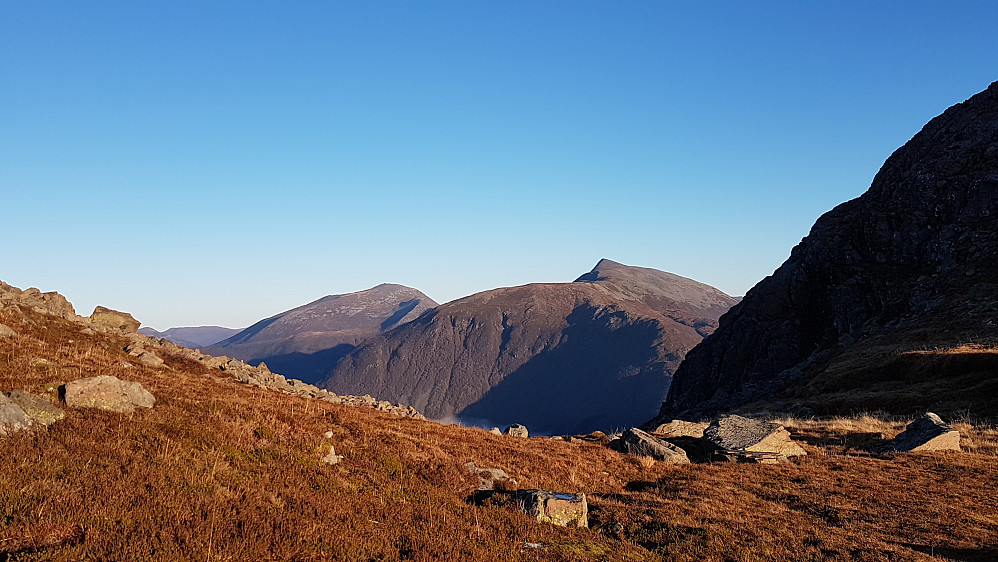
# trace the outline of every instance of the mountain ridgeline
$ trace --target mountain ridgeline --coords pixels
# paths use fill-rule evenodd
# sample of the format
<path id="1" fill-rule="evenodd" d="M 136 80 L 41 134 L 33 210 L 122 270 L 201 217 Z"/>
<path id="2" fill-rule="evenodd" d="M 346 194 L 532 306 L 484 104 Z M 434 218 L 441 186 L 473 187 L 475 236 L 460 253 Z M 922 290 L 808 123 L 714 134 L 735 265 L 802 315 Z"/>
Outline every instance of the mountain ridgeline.
<path id="1" fill-rule="evenodd" d="M 654 414 L 669 387 L 670 377 L 687 351 L 715 328 L 718 317 L 737 301 L 712 287 L 668 273 L 601 260 L 593 270 L 572 283 L 535 284 L 490 290 L 442 305 L 407 323 L 369 339 L 344 357 L 321 385 L 337 393 L 366 394 L 412 405 L 430 418 L 458 420 L 481 425 L 521 423 L 540 433 L 571 433 L 636 425 Z"/>
<path id="2" fill-rule="evenodd" d="M 826 414 L 878 409 L 894 413 L 957 412 L 988 416 L 998 415 L 998 357 L 993 348 L 998 339 L 998 99 L 998 81 L 982 92 L 942 113 L 887 159 L 866 193 L 823 214 L 781 267 L 750 290 L 741 302 L 721 318 L 719 328 L 688 355 L 676 374 L 659 419 L 710 414 L 735 408 L 781 410 L 800 408 Z"/>
<path id="3" fill-rule="evenodd" d="M 242 330 L 216 326 L 199 326 L 195 327 L 179 327 L 171 328 L 161 332 L 149 327 L 142 327 L 137 331 L 145 335 L 162 339 L 166 339 L 175 343 L 192 349 L 210 346 L 236 334 Z"/>
<path id="4" fill-rule="evenodd" d="M 438 304 L 418 290 L 395 284 L 382 284 L 370 289 L 341 295 L 331 295 L 260 321 L 206 349 L 208 353 L 231 356 L 255 364 L 264 362 L 276 372 L 310 383 L 323 378 L 337 361 L 365 339 L 413 319 Z"/>

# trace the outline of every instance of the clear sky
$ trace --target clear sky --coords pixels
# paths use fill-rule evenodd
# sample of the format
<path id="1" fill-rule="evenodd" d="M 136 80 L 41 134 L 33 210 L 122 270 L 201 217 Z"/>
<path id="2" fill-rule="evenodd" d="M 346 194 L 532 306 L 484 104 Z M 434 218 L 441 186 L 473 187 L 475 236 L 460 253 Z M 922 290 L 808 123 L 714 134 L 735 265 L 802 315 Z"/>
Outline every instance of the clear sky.
<path id="1" fill-rule="evenodd" d="M 738 296 L 780 265 L 821 213 L 864 192 L 885 158 L 933 117 L 998 80 L 998 2 L 719 2 L 459 1 L 269 2 L 233 1 L 91 2 L 8 0 L 0 4 L 0 279 L 17 286 L 61 291 L 86 315 L 98 304 L 127 311 L 154 328 L 214 324 L 237 328 L 325 295 L 361 290 L 385 281 L 414 286 L 441 302 L 498 286 L 573 280 L 602 258 L 684 274 Z"/>

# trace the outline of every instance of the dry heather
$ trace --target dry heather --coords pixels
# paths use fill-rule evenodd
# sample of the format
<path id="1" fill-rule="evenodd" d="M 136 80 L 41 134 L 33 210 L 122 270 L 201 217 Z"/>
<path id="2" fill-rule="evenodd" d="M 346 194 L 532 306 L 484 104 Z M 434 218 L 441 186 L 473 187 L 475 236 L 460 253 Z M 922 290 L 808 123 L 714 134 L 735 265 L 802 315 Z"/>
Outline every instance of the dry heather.
<path id="1" fill-rule="evenodd" d="M 620 455 L 595 444 L 496 436 L 481 430 L 426 422 L 248 387 L 192 362 L 167 355 L 165 369 L 131 365 L 122 340 L 80 332 L 80 326 L 49 316 L 11 309 L 0 311 L 0 321 L 20 334 L 0 341 L 0 392 L 18 388 L 45 393 L 60 382 L 101 373 L 140 382 L 157 397 L 156 407 L 126 415 L 76 408 L 49 429 L 0 438 L 0 560 L 490 560 L 933 560 L 933 554 L 963 560 L 998 559 L 998 466 L 993 428 L 971 434 L 978 452 L 924 455 L 875 456 L 834 441 L 859 433 L 898 431 L 898 422 L 858 421 L 856 426 L 792 421 L 789 426 L 807 443 L 809 457 L 787 465 L 721 464 L 673 467 Z M 519 480 L 519 486 L 587 493 L 592 504 L 591 529 L 566 529 L 538 523 L 501 501 L 469 502 L 478 481 L 462 468 L 469 460 L 481 467 L 500 467 Z M 345 459 L 335 466 L 320 464 L 331 443 Z"/>

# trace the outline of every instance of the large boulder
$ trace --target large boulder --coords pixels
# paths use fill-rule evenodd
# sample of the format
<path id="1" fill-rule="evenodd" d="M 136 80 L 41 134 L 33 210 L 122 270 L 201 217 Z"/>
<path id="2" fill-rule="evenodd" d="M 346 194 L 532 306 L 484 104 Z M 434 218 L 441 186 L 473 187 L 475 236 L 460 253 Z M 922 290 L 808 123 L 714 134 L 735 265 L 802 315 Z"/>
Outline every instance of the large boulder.
<path id="1" fill-rule="evenodd" d="M 32 422 L 47 426 L 65 417 L 65 411 L 54 405 L 47 399 L 41 396 L 21 390 L 14 390 L 9 395 L 10 400 L 17 404 L 30 419 Z"/>
<path id="2" fill-rule="evenodd" d="M 929 412 L 923 416 L 909 424 L 904 431 L 889 442 L 877 450 L 881 452 L 918 452 L 948 450 L 960 451 L 960 434 L 936 414 Z"/>
<path id="3" fill-rule="evenodd" d="M 675 419 L 673 420 L 662 420 L 650 433 L 660 437 L 691 437 L 698 438 L 703 437 L 705 431 L 710 424 L 707 422 L 694 422 Z"/>
<path id="4" fill-rule="evenodd" d="M 109 309 L 102 306 L 97 306 L 89 318 L 91 324 L 109 331 L 119 331 L 123 333 L 132 333 L 137 331 L 141 323 L 130 314 Z"/>
<path id="5" fill-rule="evenodd" d="M 63 386 L 60 391 L 66 404 L 73 407 L 89 407 L 123 413 L 133 413 L 136 407 L 152 408 L 155 402 L 155 397 L 137 382 L 124 381 L 112 376 L 102 375 L 72 381 Z"/>
<path id="6" fill-rule="evenodd" d="M 649 457 L 672 464 L 689 464 L 690 460 L 684 450 L 679 447 L 649 434 L 637 428 L 627 429 L 618 439 L 611 441 L 610 448 L 619 452 L 639 456 Z"/>
<path id="7" fill-rule="evenodd" d="M 2 394 L 0 394 L 0 436 L 5 436 L 17 431 L 29 428 L 31 424 L 31 420 L 19 405 Z"/>
<path id="8" fill-rule="evenodd" d="M 525 438 L 529 437 L 529 432 L 526 426 L 519 424 L 512 424 L 505 429 L 505 435 L 517 437 L 521 437 Z"/>
<path id="9" fill-rule="evenodd" d="M 562 526 L 588 527 L 588 508 L 585 494 L 560 493 L 534 489 L 516 490 L 513 497 L 522 507 L 525 512 L 534 517 L 540 522 L 546 522 Z"/>
<path id="10" fill-rule="evenodd" d="M 776 453 L 781 454 L 787 457 L 806 455 L 804 449 L 790 439 L 790 434 L 782 425 L 735 415 L 721 416 L 712 422 L 704 432 L 704 438 L 714 445 L 724 450 L 733 451 Z"/>

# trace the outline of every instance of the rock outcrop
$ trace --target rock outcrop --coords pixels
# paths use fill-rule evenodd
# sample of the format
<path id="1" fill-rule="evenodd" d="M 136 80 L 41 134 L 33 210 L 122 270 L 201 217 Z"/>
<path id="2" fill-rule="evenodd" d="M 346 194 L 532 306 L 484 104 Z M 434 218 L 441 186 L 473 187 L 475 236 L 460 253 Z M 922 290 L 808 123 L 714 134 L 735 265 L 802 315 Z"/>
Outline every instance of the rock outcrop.
<path id="1" fill-rule="evenodd" d="M 953 451 L 960 451 L 960 433 L 942 420 L 938 415 L 930 412 L 910 423 L 902 433 L 878 449 L 879 452 L 920 452 L 948 450 Z"/>
<path id="2" fill-rule="evenodd" d="M 904 414 L 941 405 L 987 415 L 998 413 L 998 384 L 992 362 L 982 368 L 983 358 L 961 370 L 947 372 L 943 381 L 938 372 L 890 368 L 899 349 L 929 347 L 963 341 L 998 342 L 998 325 L 994 321 L 998 290 L 998 81 L 983 92 L 937 116 L 885 162 L 866 193 L 822 215 L 783 265 L 749 291 L 742 301 L 721 318 L 719 328 L 689 354 L 677 373 L 659 416 L 704 415 L 762 404 L 772 411 L 804 406 L 818 413 L 841 413 L 857 408 L 877 408 Z"/>
<path id="3" fill-rule="evenodd" d="M 128 313 L 116 311 L 102 306 L 97 306 L 89 318 L 92 323 L 110 330 L 116 330 L 125 333 L 132 333 L 137 332 L 141 323 Z"/>
<path id="4" fill-rule="evenodd" d="M 338 360 L 367 338 L 414 319 L 438 304 L 418 290 L 395 284 L 382 284 L 367 290 L 339 295 L 331 295 L 260 321 L 245 329 L 206 348 L 209 353 L 234 357 L 253 364 L 265 362 L 272 368 L 289 376 L 310 383 L 315 383 L 326 376 Z"/>
<path id="5" fill-rule="evenodd" d="M 101 375 L 94 377 L 87 377 L 67 382 L 60 390 L 60 396 L 68 406 L 75 407 L 96 408 L 121 413 L 133 413 L 136 408 L 153 408 L 156 398 L 138 382 L 124 381 L 110 375 Z"/>
<path id="6" fill-rule="evenodd" d="M 534 284 L 490 290 L 442 305 L 408 323 L 370 339 L 342 359 L 322 386 L 339 393 L 369 393 L 389 400 L 410 403 L 432 419 L 454 419 L 484 427 L 521 422 L 537 434 L 576 434 L 637 425 L 654 415 L 669 386 L 670 376 L 688 350 L 698 343 L 723 311 L 736 300 L 709 286 L 663 272 L 601 260 L 594 270 L 573 283 Z"/>
<path id="7" fill-rule="evenodd" d="M 806 451 L 799 445 L 791 440 L 789 432 L 780 424 L 733 415 L 727 415 L 712 421 L 704 432 L 703 438 L 710 442 L 719 448 L 727 451 L 744 452 L 774 453 L 788 457 L 807 455 Z"/>
<path id="8" fill-rule="evenodd" d="M 689 464 L 690 460 L 684 450 L 668 442 L 651 435 L 637 428 L 630 428 L 622 433 L 620 437 L 610 442 L 608 446 L 612 449 L 622 453 L 651 458 L 671 464 Z"/>

